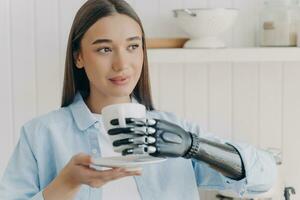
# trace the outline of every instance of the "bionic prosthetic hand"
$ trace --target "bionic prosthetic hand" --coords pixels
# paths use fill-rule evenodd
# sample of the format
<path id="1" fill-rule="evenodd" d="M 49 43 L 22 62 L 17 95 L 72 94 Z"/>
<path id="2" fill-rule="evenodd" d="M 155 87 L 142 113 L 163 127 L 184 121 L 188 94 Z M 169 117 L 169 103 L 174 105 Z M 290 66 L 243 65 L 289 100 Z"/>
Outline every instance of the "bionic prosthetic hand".
<path id="1" fill-rule="evenodd" d="M 129 126 L 125 128 L 116 128 L 108 130 L 109 135 L 127 134 L 128 138 L 113 141 L 114 147 L 126 146 L 130 145 L 130 148 L 127 148 L 122 151 L 122 155 L 148 153 L 152 156 L 159 157 L 182 157 L 187 159 L 191 158 L 202 161 L 208 164 L 213 168 L 220 172 L 224 175 L 235 180 L 239 180 L 245 177 L 245 172 L 242 160 L 237 150 L 232 146 L 228 144 L 223 144 L 201 138 L 197 135 L 186 131 L 177 125 L 164 120 L 156 119 L 143 119 L 127 118 L 125 123 Z M 111 125 L 118 125 L 118 118 L 111 121 Z"/>

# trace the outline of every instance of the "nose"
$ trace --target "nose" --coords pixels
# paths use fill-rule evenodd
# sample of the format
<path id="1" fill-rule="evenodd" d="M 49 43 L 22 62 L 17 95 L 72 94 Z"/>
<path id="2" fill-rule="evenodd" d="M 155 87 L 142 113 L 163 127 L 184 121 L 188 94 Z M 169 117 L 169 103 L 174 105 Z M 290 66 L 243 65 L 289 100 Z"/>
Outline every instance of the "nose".
<path id="1" fill-rule="evenodd" d="M 114 71 L 122 71 L 126 69 L 127 67 L 128 69 L 128 58 L 126 57 L 126 53 L 119 52 L 115 54 L 113 62 L 112 67 Z"/>

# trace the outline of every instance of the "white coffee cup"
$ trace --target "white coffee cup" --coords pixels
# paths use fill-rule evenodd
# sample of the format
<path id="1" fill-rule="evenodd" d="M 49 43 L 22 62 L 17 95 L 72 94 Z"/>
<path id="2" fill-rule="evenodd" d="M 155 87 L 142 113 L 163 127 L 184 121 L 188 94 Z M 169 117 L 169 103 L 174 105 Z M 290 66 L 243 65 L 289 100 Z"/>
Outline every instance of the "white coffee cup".
<path id="1" fill-rule="evenodd" d="M 119 128 L 117 127 L 124 128 L 129 127 L 126 123 L 126 118 L 139 118 L 144 119 L 146 116 L 146 109 L 144 105 L 136 103 L 122 103 L 120 104 L 114 104 L 104 107 L 101 112 L 102 116 L 102 118 L 105 130 L 107 131 L 113 128 Z M 128 134 L 109 135 L 110 138 L 112 142 L 117 140 L 134 137 L 134 135 L 131 135 L 127 133 Z M 125 149 L 134 147 L 134 145 L 123 145 L 120 147 L 113 147 L 115 152 L 119 152 L 120 153 Z M 119 125 L 112 125 L 110 121 L 114 119 L 118 119 Z"/>

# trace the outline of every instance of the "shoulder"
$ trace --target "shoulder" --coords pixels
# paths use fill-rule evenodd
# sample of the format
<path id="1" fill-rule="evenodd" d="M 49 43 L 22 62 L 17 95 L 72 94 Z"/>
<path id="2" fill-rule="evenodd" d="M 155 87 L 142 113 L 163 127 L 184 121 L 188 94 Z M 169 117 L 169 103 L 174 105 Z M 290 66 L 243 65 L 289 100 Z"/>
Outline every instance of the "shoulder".
<path id="1" fill-rule="evenodd" d="M 73 120 L 72 115 L 68 107 L 64 107 L 58 109 L 34 118 L 24 124 L 21 130 L 27 134 L 42 134 L 46 132 L 48 130 L 54 128 L 61 128 L 65 125 L 70 123 Z"/>
<path id="2" fill-rule="evenodd" d="M 202 131 L 199 125 L 193 121 L 177 116 L 175 113 L 162 111 L 156 110 L 152 110 L 154 111 L 148 111 L 148 115 L 149 117 L 158 119 L 165 120 L 178 125 L 179 126 L 180 126 L 187 131 L 192 132 L 198 133 Z"/>

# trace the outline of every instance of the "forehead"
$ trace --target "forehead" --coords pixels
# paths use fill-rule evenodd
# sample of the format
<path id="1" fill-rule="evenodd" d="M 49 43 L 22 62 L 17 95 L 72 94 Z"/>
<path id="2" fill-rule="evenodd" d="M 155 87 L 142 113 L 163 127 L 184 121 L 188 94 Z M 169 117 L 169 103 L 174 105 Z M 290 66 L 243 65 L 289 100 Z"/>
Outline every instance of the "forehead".
<path id="1" fill-rule="evenodd" d="M 120 41 L 125 40 L 130 37 L 137 36 L 142 36 L 142 32 L 140 27 L 138 23 L 130 17 L 126 15 L 120 14 L 115 14 L 110 16 L 104 17 L 100 19 L 90 27 L 83 37 L 83 40 L 85 40 L 89 42 L 93 42 L 96 39 L 103 38 L 110 39 L 114 41 Z"/>

